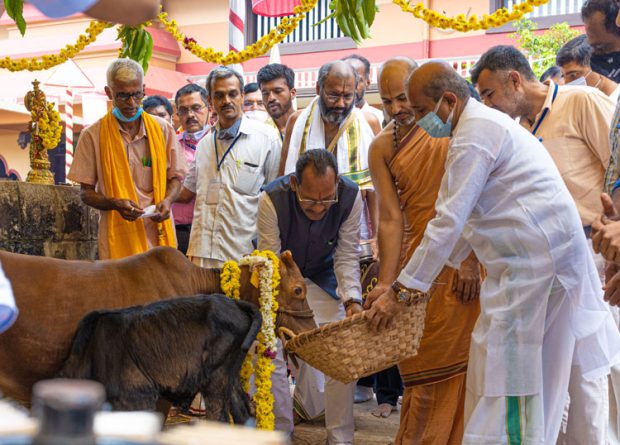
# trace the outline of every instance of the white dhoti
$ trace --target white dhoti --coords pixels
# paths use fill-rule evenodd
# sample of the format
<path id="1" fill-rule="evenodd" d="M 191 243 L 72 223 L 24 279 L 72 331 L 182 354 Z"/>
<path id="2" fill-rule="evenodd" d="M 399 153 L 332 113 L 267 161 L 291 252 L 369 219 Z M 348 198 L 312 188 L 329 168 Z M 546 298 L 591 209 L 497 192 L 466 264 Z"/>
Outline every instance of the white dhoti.
<path id="1" fill-rule="evenodd" d="M 579 367 L 572 367 L 568 390 L 569 394 L 557 443 L 559 445 L 608 444 L 608 431 L 610 424 L 609 385 L 608 381 L 611 377 L 606 376 L 589 381 L 584 378 Z M 589 238 L 588 242 L 602 285 L 605 280 L 605 261 L 603 257 L 592 250 L 592 243 Z M 615 308 L 610 307 L 613 313 Z"/>
<path id="2" fill-rule="evenodd" d="M 353 404 L 355 383 L 344 384 L 326 376 L 300 360 L 298 369 L 292 369 L 296 379 L 294 398 L 295 408 L 303 418 L 313 419 L 325 413 L 325 420 L 329 445 L 352 444 L 354 432 Z M 292 430 L 293 421 L 292 400 L 290 396 L 288 381 L 286 377 L 286 365 L 280 348 L 275 362 L 276 370 L 272 375 L 272 385 L 274 396 L 274 414 L 276 418 L 276 428 L 287 432 Z M 316 321 L 320 325 L 343 319 L 345 315 L 345 311 L 341 302 L 333 298 L 310 280 L 306 279 L 308 304 L 314 312 Z"/>
<path id="3" fill-rule="evenodd" d="M 542 382 L 542 393 L 538 394 L 493 397 L 483 396 L 472 390 L 470 385 L 475 379 L 475 365 L 468 370 L 467 384 L 468 388 L 465 404 L 465 429 L 463 445 L 499 445 L 517 443 L 532 445 L 552 444 L 556 442 L 567 398 L 568 385 L 575 346 L 575 339 L 570 330 L 570 302 L 561 286 L 554 287 L 549 296 L 542 353 L 543 357 Z M 476 363 L 475 355 L 470 354 L 470 365 Z M 515 441 L 517 436 L 521 438 L 522 442 Z"/>
<path id="4" fill-rule="evenodd" d="M 9 329 L 14 323 L 18 315 L 18 310 L 15 301 L 11 285 L 4 273 L 0 264 L 0 333 L 1 333 Z"/>

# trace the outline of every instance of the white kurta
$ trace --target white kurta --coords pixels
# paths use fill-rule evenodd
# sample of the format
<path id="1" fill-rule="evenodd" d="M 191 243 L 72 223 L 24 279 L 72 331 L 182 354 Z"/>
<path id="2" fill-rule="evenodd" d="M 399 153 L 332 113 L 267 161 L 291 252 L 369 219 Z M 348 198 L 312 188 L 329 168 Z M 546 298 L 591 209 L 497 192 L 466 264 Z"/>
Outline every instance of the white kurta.
<path id="1" fill-rule="evenodd" d="M 272 127 L 243 117 L 239 130 L 240 137 L 223 161 L 221 160 L 232 141 L 218 141 L 217 156 L 213 133 L 203 138 L 198 145 L 195 158 L 185 179 L 184 186 L 196 194 L 193 222 L 187 255 L 192 257 L 215 260 L 221 262 L 231 259 L 237 260 L 242 256 L 253 251 L 252 241 L 256 236 L 256 225 L 260 188 L 276 178 L 280 159 L 281 143 L 277 131 Z M 220 169 L 216 168 L 218 158 L 222 163 Z M 213 188 L 214 183 L 219 184 L 217 188 Z"/>
<path id="2" fill-rule="evenodd" d="M 397 279 L 407 286 L 426 291 L 446 263 L 457 266 L 472 248 L 488 274 L 483 284 L 480 297 L 481 313 L 472 336 L 467 390 L 479 396 L 493 397 L 541 394 L 543 384 L 543 361 L 551 358 L 543 355 L 543 344 L 547 344 L 546 328 L 557 316 L 548 303 L 553 283 L 559 283 L 564 304 L 553 306 L 568 312 L 564 335 L 575 340 L 573 363 L 580 366 L 585 378 L 592 379 L 608 373 L 610 365 L 620 359 L 620 336 L 602 296 L 600 281 L 586 241 L 577 210 L 550 156 L 538 140 L 506 115 L 470 99 L 453 131 L 444 176 L 436 204 L 437 215 L 428 225 L 422 242 Z"/>

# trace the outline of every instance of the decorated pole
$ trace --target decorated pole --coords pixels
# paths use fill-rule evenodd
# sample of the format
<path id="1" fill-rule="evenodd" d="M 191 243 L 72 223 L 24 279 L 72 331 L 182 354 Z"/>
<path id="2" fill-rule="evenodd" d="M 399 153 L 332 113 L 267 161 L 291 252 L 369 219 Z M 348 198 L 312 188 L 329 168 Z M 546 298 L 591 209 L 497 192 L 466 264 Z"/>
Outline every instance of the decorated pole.
<path id="1" fill-rule="evenodd" d="M 245 21 L 246 11 L 245 0 L 230 0 L 229 5 L 229 51 L 239 52 L 245 48 Z M 231 67 L 243 75 L 243 68 L 241 64 L 233 64 Z"/>
<path id="2" fill-rule="evenodd" d="M 66 139 L 65 148 L 66 175 L 68 175 L 71 167 L 74 155 L 73 146 L 73 138 L 74 134 L 73 130 L 74 122 L 74 114 L 73 110 L 74 102 L 74 97 L 72 87 L 67 87 L 66 92 L 67 98 L 65 104 L 65 141 Z"/>

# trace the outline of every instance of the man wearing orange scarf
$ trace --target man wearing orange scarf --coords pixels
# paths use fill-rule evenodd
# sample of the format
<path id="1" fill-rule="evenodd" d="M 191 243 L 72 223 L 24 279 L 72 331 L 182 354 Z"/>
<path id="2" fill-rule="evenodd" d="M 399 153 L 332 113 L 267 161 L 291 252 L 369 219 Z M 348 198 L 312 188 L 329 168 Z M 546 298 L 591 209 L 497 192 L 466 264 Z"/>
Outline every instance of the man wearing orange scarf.
<path id="1" fill-rule="evenodd" d="M 162 119 L 145 114 L 140 106 L 144 93 L 144 74 L 141 66 L 131 59 L 118 59 L 108 67 L 106 93 L 113 103 L 114 109 L 101 119 L 83 131 L 77 146 L 73 163 L 68 178 L 81 184 L 81 198 L 84 203 L 101 211 L 98 237 L 99 259 L 120 258 L 144 252 L 150 248 L 160 245 L 176 247 L 176 238 L 170 218 L 170 207 L 180 190 L 180 183 L 187 170 L 186 162 L 179 147 L 172 126 Z"/>

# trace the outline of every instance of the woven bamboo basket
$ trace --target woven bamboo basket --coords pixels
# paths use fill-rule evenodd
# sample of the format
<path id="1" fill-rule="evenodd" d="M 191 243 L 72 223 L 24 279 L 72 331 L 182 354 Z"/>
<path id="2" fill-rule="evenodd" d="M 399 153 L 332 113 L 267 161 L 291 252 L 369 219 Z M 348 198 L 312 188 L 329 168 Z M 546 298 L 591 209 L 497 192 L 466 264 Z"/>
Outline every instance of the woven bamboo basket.
<path id="1" fill-rule="evenodd" d="M 286 351 L 294 354 L 316 369 L 341 382 L 348 383 L 390 367 L 405 359 L 415 356 L 423 333 L 426 308 L 429 296 L 418 292 L 416 301 L 409 305 L 402 305 L 402 309 L 395 317 L 391 326 L 378 332 L 374 331 L 363 313 L 357 314 L 340 321 L 334 322 L 296 336 L 286 329 L 281 328 L 285 336 L 291 337 L 285 344 Z"/>

